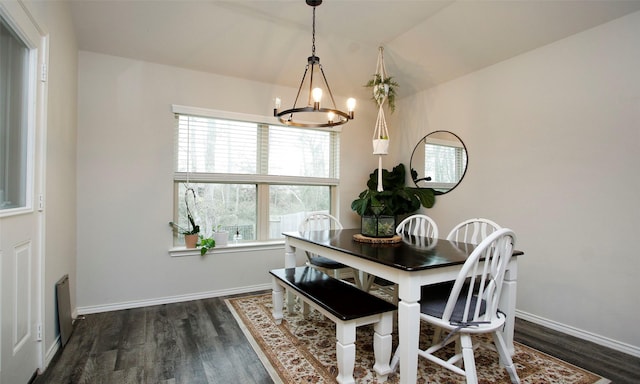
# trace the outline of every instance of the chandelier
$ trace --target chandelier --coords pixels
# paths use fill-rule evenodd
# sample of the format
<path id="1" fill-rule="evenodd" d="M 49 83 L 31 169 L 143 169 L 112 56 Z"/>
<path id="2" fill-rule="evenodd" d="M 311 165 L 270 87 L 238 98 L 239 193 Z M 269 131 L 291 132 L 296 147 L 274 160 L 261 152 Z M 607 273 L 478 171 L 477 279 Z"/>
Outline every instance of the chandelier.
<path id="1" fill-rule="evenodd" d="M 315 55 L 315 15 L 316 7 L 322 3 L 322 0 L 306 0 L 306 3 L 313 8 L 312 47 L 312 54 L 308 57 L 303 76 L 292 109 L 281 110 L 281 99 L 277 97 L 275 101 L 274 116 L 278 118 L 280 122 L 286 125 L 301 127 L 332 127 L 344 124 L 354 118 L 354 110 L 356 102 L 354 98 L 347 99 L 347 113 L 337 109 L 334 98 L 328 83 L 319 57 Z M 300 97 L 303 88 L 309 90 L 306 106 L 296 106 Z M 329 96 L 333 108 L 321 106 L 322 97 L 324 92 L 323 87 Z M 319 82 L 321 86 L 317 86 Z"/>

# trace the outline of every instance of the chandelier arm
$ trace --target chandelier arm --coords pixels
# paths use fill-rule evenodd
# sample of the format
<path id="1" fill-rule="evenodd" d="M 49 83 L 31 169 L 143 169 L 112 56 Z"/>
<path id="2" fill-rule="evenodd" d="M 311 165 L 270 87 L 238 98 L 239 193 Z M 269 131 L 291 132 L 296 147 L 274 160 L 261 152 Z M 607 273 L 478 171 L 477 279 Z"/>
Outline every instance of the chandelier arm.
<path id="1" fill-rule="evenodd" d="M 304 81 L 308 71 L 309 66 L 308 63 L 305 67 L 305 71 L 304 71 L 296 97 L 294 101 L 293 108 L 295 109 L 296 106 L 299 99 L 300 94 L 303 86 L 304 85 Z M 291 120 L 293 117 L 293 112 L 291 112 L 291 114 L 289 118 Z M 275 114 L 273 115 L 280 116 L 280 114 L 279 114 Z"/>
<path id="2" fill-rule="evenodd" d="M 312 96 L 314 77 L 314 67 L 316 63 L 316 59 L 315 55 L 311 57 L 309 61 L 311 66 L 310 76 L 309 87 L 309 92 L 308 96 L 307 105 L 311 105 L 312 103 Z M 307 64 L 308 68 L 309 64 Z"/>
<path id="3" fill-rule="evenodd" d="M 332 103 L 334 109 L 338 109 L 337 108 L 331 89 L 325 75 L 322 65 L 319 62 L 318 65 L 326 86 Z"/>

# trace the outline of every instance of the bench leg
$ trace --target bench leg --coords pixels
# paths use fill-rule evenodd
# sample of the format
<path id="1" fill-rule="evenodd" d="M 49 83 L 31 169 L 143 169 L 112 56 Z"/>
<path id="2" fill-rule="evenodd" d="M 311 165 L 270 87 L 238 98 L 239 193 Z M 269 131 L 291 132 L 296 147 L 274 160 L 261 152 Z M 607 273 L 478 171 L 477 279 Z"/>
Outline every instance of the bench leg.
<path id="1" fill-rule="evenodd" d="M 373 340 L 375 359 L 374 370 L 377 375 L 378 382 L 382 382 L 386 381 L 388 374 L 391 373 L 390 362 L 392 346 L 393 316 L 394 312 L 387 312 L 380 315 L 381 317 L 380 321 L 374 325 L 374 340 Z"/>
<path id="2" fill-rule="evenodd" d="M 272 277 L 272 283 L 273 287 L 272 294 L 272 304 L 273 306 L 272 313 L 276 324 L 281 324 L 283 318 L 284 292 L 284 288 L 280 285 L 275 277 Z"/>
<path id="3" fill-rule="evenodd" d="M 355 322 L 336 322 L 336 336 L 337 340 L 336 345 L 336 351 L 338 370 L 337 382 L 341 384 L 347 384 L 356 383 L 353 376 L 355 361 L 355 354 L 356 350 L 355 346 L 356 332 L 356 327 Z"/>

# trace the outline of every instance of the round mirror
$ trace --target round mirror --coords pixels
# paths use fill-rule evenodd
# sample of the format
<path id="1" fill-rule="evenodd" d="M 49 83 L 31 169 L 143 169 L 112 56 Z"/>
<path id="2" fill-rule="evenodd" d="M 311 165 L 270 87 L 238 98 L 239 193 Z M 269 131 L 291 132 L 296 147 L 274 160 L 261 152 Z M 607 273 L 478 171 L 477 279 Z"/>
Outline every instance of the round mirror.
<path id="1" fill-rule="evenodd" d="M 434 131 L 422 138 L 417 144 L 414 149 L 410 160 L 411 176 L 417 188 L 430 188 L 434 189 L 437 195 L 444 194 L 454 189 L 461 181 L 466 171 L 468 159 L 466 147 L 460 138 L 451 132 L 447 131 Z"/>

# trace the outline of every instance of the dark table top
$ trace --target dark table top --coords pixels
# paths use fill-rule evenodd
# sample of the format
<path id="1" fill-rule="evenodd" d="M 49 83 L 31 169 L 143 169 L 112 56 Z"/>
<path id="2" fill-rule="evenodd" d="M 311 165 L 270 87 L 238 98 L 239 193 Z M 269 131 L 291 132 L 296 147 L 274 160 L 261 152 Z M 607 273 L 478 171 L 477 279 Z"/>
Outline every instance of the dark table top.
<path id="1" fill-rule="evenodd" d="M 475 248 L 473 244 L 455 242 L 443 239 L 422 238 L 413 236 L 404 236 L 400 242 L 388 244 L 367 243 L 354 240 L 354 235 L 359 234 L 361 229 L 344 229 L 340 230 L 310 231 L 302 233 L 297 231 L 284 233 L 285 236 L 295 238 L 355 256 L 367 259 L 402 270 L 412 271 L 443 267 L 453 265 L 463 264 Z M 520 251 L 514 251 L 513 255 L 518 256 L 524 254 Z"/>

